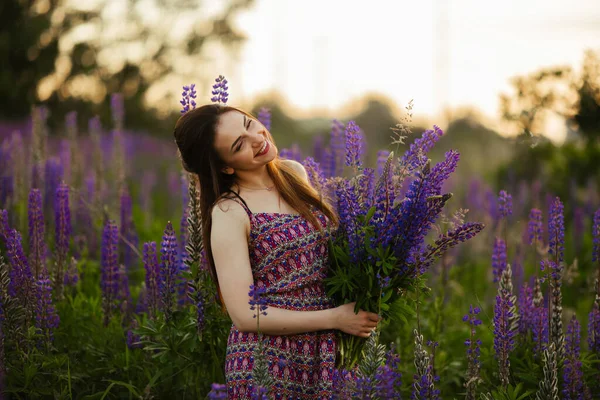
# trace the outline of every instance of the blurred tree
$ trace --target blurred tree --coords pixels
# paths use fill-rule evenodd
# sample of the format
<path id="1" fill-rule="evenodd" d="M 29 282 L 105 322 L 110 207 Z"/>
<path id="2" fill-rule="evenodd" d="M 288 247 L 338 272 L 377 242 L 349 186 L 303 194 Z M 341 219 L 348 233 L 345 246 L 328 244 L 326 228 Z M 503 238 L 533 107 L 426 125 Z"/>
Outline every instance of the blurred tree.
<path id="1" fill-rule="evenodd" d="M 512 159 L 497 171 L 497 184 L 510 190 L 509 183 L 524 179 L 530 181 L 539 178 L 543 185 L 557 195 L 568 196 L 572 188 L 569 181 L 580 187 L 585 187 L 590 181 L 600 183 L 600 53 L 589 50 L 585 54 L 581 73 L 577 76 L 567 67 L 561 67 L 545 69 L 525 77 L 518 77 L 513 80 L 514 93 L 512 97 L 505 95 L 501 97 L 503 117 L 507 120 L 517 122 L 522 130 L 515 143 Z M 545 113 L 553 112 L 563 116 L 568 127 L 577 133 L 582 140 L 566 142 L 560 147 L 538 136 L 542 131 Z"/>
<path id="2" fill-rule="evenodd" d="M 210 51 L 235 51 L 245 37 L 234 29 L 231 19 L 237 11 L 251 5 L 254 0 L 229 0 L 218 3 L 221 10 L 212 18 L 200 0 L 155 0 L 151 1 L 131 0 L 124 1 L 100 0 L 93 2 L 72 2 L 65 0 L 3 0 L 0 4 L 0 55 L 6 63 L 0 72 L 0 117 L 18 119 L 28 114 L 32 104 L 43 101 L 60 120 L 66 111 L 76 109 L 85 115 L 100 114 L 105 122 L 110 122 L 108 97 L 115 92 L 124 93 L 128 127 L 147 127 L 156 122 L 156 110 L 148 100 L 149 94 L 157 101 L 175 102 L 172 85 L 179 85 L 188 79 L 208 86 L 213 77 L 203 76 L 199 66 L 211 60 Z"/>
<path id="3" fill-rule="evenodd" d="M 512 95 L 502 94 L 500 98 L 502 115 L 505 120 L 517 123 L 523 135 L 528 136 L 538 135 L 542 133 L 546 115 L 552 112 L 564 117 L 569 125 L 574 126 L 582 137 L 589 142 L 594 142 L 600 138 L 600 53 L 589 50 L 585 53 L 581 74 L 575 74 L 570 67 L 565 66 L 545 68 L 526 76 L 516 76 L 511 82 L 514 90 Z"/>
<path id="4" fill-rule="evenodd" d="M 577 125 L 581 134 L 590 142 L 595 141 L 600 139 L 600 52 L 594 52 L 590 50 L 586 52 L 583 64 L 583 69 L 581 82 L 577 88 L 578 96 L 578 101 L 575 114 L 572 119 Z"/>

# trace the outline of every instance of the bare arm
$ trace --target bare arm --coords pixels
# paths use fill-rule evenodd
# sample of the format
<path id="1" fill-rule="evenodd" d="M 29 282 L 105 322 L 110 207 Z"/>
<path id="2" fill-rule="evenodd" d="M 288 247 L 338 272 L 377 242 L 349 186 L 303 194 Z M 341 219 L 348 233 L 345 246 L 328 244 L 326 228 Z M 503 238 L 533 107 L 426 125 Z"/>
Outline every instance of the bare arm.
<path id="1" fill-rule="evenodd" d="M 249 260 L 248 243 L 249 222 L 246 213 L 238 203 L 232 200 L 225 200 L 213 208 L 212 215 L 211 245 L 222 296 L 230 316 L 235 326 L 241 331 L 256 332 L 256 320 L 253 316 L 255 311 L 250 310 L 248 293 L 250 285 L 254 283 Z M 377 324 L 379 317 L 375 314 L 362 311 L 357 314 L 353 313 L 353 303 L 336 308 L 317 311 L 295 311 L 272 307 L 267 310 L 267 315 L 260 315 L 260 330 L 266 334 L 277 335 L 288 335 L 330 329 L 339 329 L 351 334 L 366 337 Z"/>

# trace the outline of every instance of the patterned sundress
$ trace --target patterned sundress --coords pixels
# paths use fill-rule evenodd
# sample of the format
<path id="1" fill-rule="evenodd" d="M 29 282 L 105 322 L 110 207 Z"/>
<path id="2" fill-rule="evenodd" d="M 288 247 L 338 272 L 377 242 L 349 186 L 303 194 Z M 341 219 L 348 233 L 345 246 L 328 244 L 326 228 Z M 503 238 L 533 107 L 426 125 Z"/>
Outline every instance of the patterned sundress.
<path id="1" fill-rule="evenodd" d="M 334 306 L 326 295 L 323 284 L 328 264 L 328 242 L 329 234 L 326 229 L 322 233 L 301 215 L 280 213 L 252 213 L 242 198 L 233 191 L 237 198 L 232 198 L 243 206 L 250 219 L 249 255 L 255 285 L 266 287 L 265 297 L 268 306 L 299 311 L 323 310 Z M 332 384 L 336 350 L 336 337 L 333 329 L 293 335 L 263 335 L 264 350 L 269 366 L 269 371 L 274 380 L 272 391 L 276 399 L 333 399 Z M 232 324 L 227 345 L 225 371 L 228 399 L 250 399 L 253 389 L 252 372 L 254 357 L 254 350 L 257 345 L 258 334 L 249 332 L 243 333 Z M 329 227 L 330 220 L 319 210 L 312 206 L 311 210 L 323 227 Z"/>

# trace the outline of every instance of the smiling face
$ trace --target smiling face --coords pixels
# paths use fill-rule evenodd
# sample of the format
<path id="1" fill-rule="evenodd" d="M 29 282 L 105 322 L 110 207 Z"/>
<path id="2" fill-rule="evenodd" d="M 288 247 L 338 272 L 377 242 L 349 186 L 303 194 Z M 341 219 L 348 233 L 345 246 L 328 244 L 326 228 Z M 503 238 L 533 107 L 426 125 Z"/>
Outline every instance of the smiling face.
<path id="1" fill-rule="evenodd" d="M 215 148 L 218 153 L 227 166 L 234 170 L 252 170 L 265 165 L 276 157 L 277 153 L 277 149 L 274 144 L 271 135 L 259 121 L 237 111 L 230 111 L 220 116 L 216 129 L 215 143 Z"/>

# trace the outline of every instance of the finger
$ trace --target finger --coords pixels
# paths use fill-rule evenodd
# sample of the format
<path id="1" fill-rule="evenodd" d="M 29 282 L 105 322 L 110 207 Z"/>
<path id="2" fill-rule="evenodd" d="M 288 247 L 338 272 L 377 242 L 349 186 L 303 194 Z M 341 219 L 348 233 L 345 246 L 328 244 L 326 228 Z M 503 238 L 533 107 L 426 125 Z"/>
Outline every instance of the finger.
<path id="1" fill-rule="evenodd" d="M 375 322 L 378 322 L 380 319 L 379 315 L 374 313 L 368 313 L 368 319 Z"/>

